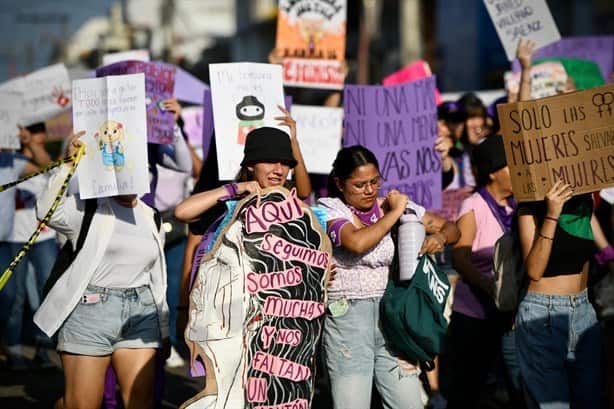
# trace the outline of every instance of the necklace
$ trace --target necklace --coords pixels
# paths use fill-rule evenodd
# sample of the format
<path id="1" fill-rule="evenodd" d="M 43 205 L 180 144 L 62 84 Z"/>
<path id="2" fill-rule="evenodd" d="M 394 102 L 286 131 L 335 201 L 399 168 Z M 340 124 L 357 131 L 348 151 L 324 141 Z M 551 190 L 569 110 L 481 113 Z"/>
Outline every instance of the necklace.
<path id="1" fill-rule="evenodd" d="M 376 200 L 373 205 L 371 209 L 367 211 L 361 211 L 350 205 L 347 206 L 351 210 L 353 214 L 357 216 L 361 222 L 366 226 L 372 225 L 378 221 L 381 217 L 381 212 L 377 200 Z"/>

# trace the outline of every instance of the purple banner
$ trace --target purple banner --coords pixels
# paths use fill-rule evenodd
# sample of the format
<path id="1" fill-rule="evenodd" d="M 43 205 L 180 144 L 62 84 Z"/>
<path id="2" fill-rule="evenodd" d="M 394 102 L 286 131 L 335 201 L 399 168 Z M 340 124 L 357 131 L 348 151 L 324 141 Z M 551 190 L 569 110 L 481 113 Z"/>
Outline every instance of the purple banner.
<path id="1" fill-rule="evenodd" d="M 532 60 L 551 57 L 562 57 L 588 60 L 596 62 L 599 66 L 601 72 L 606 83 L 612 82 L 612 74 L 614 71 L 614 35 L 607 36 L 595 36 L 573 37 L 564 38 L 557 42 L 544 47 L 536 51 Z M 518 61 L 514 60 L 512 66 L 514 72 L 520 72 L 520 66 Z"/>
<path id="2" fill-rule="evenodd" d="M 369 86 L 347 85 L 344 90 L 344 107 L 345 119 L 344 146 L 362 145 L 373 151 L 379 162 L 381 175 L 384 181 L 380 195 L 385 195 L 390 189 L 396 189 L 410 196 L 411 200 L 429 209 L 441 209 L 441 157 L 433 148 L 437 137 L 437 109 L 435 101 L 435 76 L 413 82 L 391 86 Z"/>
<path id="3" fill-rule="evenodd" d="M 173 143 L 174 138 L 174 134 L 173 130 L 175 122 L 172 113 L 165 110 L 162 105 L 163 101 L 173 97 L 175 78 L 175 67 L 164 64 L 153 62 L 131 61 L 123 61 L 96 69 L 96 77 L 102 77 L 112 75 L 119 75 L 139 73 L 145 73 L 147 128 L 148 143 L 162 144 L 168 144 Z"/>

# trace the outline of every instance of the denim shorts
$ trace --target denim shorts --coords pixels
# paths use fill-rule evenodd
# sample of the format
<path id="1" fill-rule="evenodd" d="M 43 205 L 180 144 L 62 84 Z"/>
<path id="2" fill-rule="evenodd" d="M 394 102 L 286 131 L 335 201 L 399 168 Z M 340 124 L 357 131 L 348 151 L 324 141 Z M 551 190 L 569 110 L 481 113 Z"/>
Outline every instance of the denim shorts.
<path id="1" fill-rule="evenodd" d="M 82 355 L 97 356 L 111 355 L 116 349 L 125 348 L 131 349 L 148 348 L 159 348 L 161 344 L 161 336 L 157 310 L 151 289 L 147 286 L 123 289 L 105 288 L 88 285 L 79 303 L 63 324 L 58 333 L 58 351 Z"/>

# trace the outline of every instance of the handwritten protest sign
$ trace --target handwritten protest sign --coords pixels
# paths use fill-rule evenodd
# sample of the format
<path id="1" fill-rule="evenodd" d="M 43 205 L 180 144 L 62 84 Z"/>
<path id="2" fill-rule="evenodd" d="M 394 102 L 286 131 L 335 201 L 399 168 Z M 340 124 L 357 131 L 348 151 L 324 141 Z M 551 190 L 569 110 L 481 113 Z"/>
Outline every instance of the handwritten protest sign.
<path id="1" fill-rule="evenodd" d="M 456 189 L 447 189 L 442 192 L 441 209 L 432 209 L 430 210 L 449 221 L 456 222 L 462 202 L 473 193 L 473 187 L 467 186 Z"/>
<path id="2" fill-rule="evenodd" d="M 21 110 L 20 125 L 27 126 L 32 125 L 54 117 L 65 110 L 70 108 L 71 103 L 70 94 L 70 81 L 66 67 L 62 64 L 56 64 L 33 72 L 25 76 L 16 78 L 1 85 L 0 91 L 4 91 L 21 93 L 23 97 Z"/>
<path id="3" fill-rule="evenodd" d="M 332 247 L 329 239 L 311 209 L 298 199 L 295 190 L 289 192 L 282 188 L 266 189 L 261 196 L 253 194 L 239 203 L 208 254 L 203 257 L 190 296 L 190 310 L 186 336 L 191 353 L 207 357 L 212 365 L 219 399 L 229 408 L 309 408 L 314 391 L 316 346 L 322 330 L 326 296 L 325 291 Z M 183 407 L 189 408 L 202 407 L 196 400 L 198 396 Z"/>
<path id="4" fill-rule="evenodd" d="M 552 15 L 545 0 L 534 0 L 530 1 L 520 0 L 513 1 L 505 0 L 484 0 L 485 5 L 489 13 L 504 48 L 509 61 L 515 60 L 517 46 L 520 38 L 530 39 L 536 43 L 536 47 L 539 48 L 557 41 L 561 38 L 557 27 L 552 17 Z"/>
<path id="5" fill-rule="evenodd" d="M 441 164 L 440 155 L 434 150 L 434 144 L 438 134 L 437 127 L 437 108 L 435 102 L 435 76 L 409 83 L 391 86 L 363 86 L 349 85 L 345 87 L 344 94 L 345 129 L 343 146 L 362 145 L 373 151 L 378 159 L 383 179 L 382 194 L 392 189 L 396 189 L 410 196 L 412 200 L 428 208 L 436 209 L 441 207 Z"/>
<path id="6" fill-rule="evenodd" d="M 104 54 L 102 58 L 102 65 L 104 66 L 112 64 L 123 61 L 130 61 L 128 60 L 149 62 L 150 58 L 149 51 L 145 49 L 139 49 L 137 50 L 132 50 L 120 52 Z"/>
<path id="7" fill-rule="evenodd" d="M 280 0 L 277 27 L 276 47 L 284 58 L 284 81 L 286 85 L 334 89 L 342 89 L 344 79 L 342 67 L 342 62 L 345 57 L 346 23 L 347 5 L 345 0 Z"/>
<path id="8" fill-rule="evenodd" d="M 557 62 L 545 62 L 531 67 L 531 98 L 536 99 L 559 94 L 565 91 L 567 84 L 567 74 L 565 69 L 561 63 Z M 519 94 L 520 72 L 514 73 L 510 72 L 505 74 L 505 86 L 507 91 L 515 94 Z"/>
<path id="9" fill-rule="evenodd" d="M 190 144 L 195 147 L 200 147 L 203 140 L 203 106 L 190 106 L 182 109 L 181 114 L 184 123 L 183 128 Z"/>
<path id="10" fill-rule="evenodd" d="M 536 51 L 534 55 L 534 60 L 555 57 L 559 57 L 579 59 L 593 61 L 597 63 L 600 69 L 603 78 L 607 83 L 612 81 L 611 75 L 614 70 L 614 35 L 608 36 L 594 36 L 566 37 L 557 42 L 546 46 Z M 513 63 L 513 71 L 520 71 L 520 65 L 516 59 Z"/>
<path id="11" fill-rule="evenodd" d="M 21 115 L 21 109 L 23 96 L 19 93 L 6 92 L 0 91 L 0 148 L 13 149 L 18 149 L 21 147 L 18 135 L 18 130 L 17 126 Z"/>
<path id="12" fill-rule="evenodd" d="M 309 173 L 320 174 L 329 174 L 332 168 L 332 164 L 341 145 L 341 139 L 343 123 L 343 109 L 326 107 L 297 105 L 292 105 L 292 116 L 295 120 L 297 125 L 297 138 L 300 144 L 306 167 Z"/>
<path id="13" fill-rule="evenodd" d="M 547 192 L 557 179 L 562 179 L 571 185 L 575 194 L 597 191 L 605 187 L 614 186 L 614 84 L 537 100 L 497 105 L 508 165 L 511 173 L 514 196 L 518 201 L 542 200 Z"/>
<path id="14" fill-rule="evenodd" d="M 606 84 L 603 78 L 598 65 L 594 61 L 566 58 L 552 58 L 539 59 L 533 63 L 553 62 L 560 63 L 564 68 L 567 74 L 567 77 L 571 77 L 573 80 L 574 90 L 582 90 L 599 86 Z"/>
<path id="15" fill-rule="evenodd" d="M 173 94 L 175 77 L 175 68 L 169 65 L 153 62 L 131 61 L 123 61 L 96 69 L 96 77 L 141 73 L 145 74 L 147 114 L 147 141 L 151 143 L 162 144 L 168 144 L 173 142 L 174 138 L 174 118 L 172 113 L 165 110 L 163 106 L 163 101 L 167 99 L 172 98 Z"/>
<path id="16" fill-rule="evenodd" d="M 251 130 L 264 126 L 276 127 L 288 133 L 287 127 L 276 126 L 278 122 L 274 118 L 282 115 L 277 106 L 284 107 L 284 101 L 281 66 L 270 64 L 246 63 L 210 64 L 211 93 L 218 159 L 219 176 L 221 180 L 230 180 L 234 178 L 239 170 L 246 136 Z"/>
<path id="17" fill-rule="evenodd" d="M 419 60 L 412 63 L 400 70 L 389 75 L 382 80 L 382 84 L 387 86 L 390 85 L 396 85 L 413 81 L 431 76 L 432 74 L 429 64 L 423 60 Z M 439 105 L 442 101 L 441 95 L 438 89 L 436 87 L 435 92 L 436 104 Z"/>
<path id="18" fill-rule="evenodd" d="M 81 162 L 77 172 L 81 198 L 105 197 L 123 194 L 134 194 L 141 195 L 149 192 L 149 176 L 147 162 L 145 96 L 145 80 L 143 73 L 73 81 L 73 122 L 76 130 L 87 131 L 82 140 L 86 143 L 87 151 Z"/>

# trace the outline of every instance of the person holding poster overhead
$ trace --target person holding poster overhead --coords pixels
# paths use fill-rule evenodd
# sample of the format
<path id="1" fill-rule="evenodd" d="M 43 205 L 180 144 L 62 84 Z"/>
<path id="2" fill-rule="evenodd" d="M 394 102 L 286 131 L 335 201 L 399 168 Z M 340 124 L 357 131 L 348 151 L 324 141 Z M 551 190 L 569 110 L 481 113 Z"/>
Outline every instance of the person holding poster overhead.
<path id="1" fill-rule="evenodd" d="M 63 196 L 48 224 L 52 228 L 66 236 L 71 243 L 76 243 L 83 227 L 88 229 L 81 250 L 50 290 L 35 316 L 35 323 L 49 336 L 56 334 L 65 377 L 64 395 L 56 404 L 56 408 L 99 407 L 103 397 L 105 373 L 109 365 L 113 366 L 117 375 L 125 408 L 149 408 L 153 407 L 154 373 L 156 349 L 168 346 L 168 308 L 166 304 L 166 270 L 163 248 L 164 235 L 160 230 L 153 210 L 137 198 L 136 193 L 91 199 L 89 203 L 74 196 Z M 37 201 L 37 218 L 42 218 L 50 207 L 70 168 L 70 164 L 64 164 L 50 179 L 48 188 Z M 80 132 L 69 143 L 68 155 L 74 155 L 83 143 L 79 139 L 85 132 Z M 89 154 L 96 153 L 95 145 Z"/>
<path id="2" fill-rule="evenodd" d="M 405 211 L 414 212 L 423 223 L 427 234 L 421 249 L 421 254 L 441 252 L 447 243 L 454 244 L 459 238 L 459 232 L 455 225 L 438 216 L 432 214 L 400 192 L 392 189 L 384 199 L 378 195 L 382 179 L 375 154 L 362 146 L 356 145 L 342 149 L 337 155 L 329 179 L 329 198 L 321 198 L 318 203 L 326 209 L 328 234 L 333 244 L 333 262 L 337 267 L 335 280 L 329 290 L 329 312 L 326 316 L 323 339 L 326 362 L 330 378 L 334 408 L 369 409 L 371 401 L 372 384 L 374 380 L 386 408 L 422 408 L 421 389 L 417 367 L 393 354 L 380 328 L 379 319 L 380 300 L 386 288 L 396 246 L 389 232 Z"/>
<path id="3" fill-rule="evenodd" d="M 519 229 L 522 252 L 525 260 L 528 283 L 525 294 L 520 303 L 516 320 L 516 341 L 521 372 L 531 401 L 538 408 L 600 408 L 602 388 L 601 369 L 601 333 L 594 309 L 589 301 L 587 288 L 589 261 L 595 251 L 595 243 L 599 249 L 607 248 L 608 244 L 593 213 L 593 202 L 590 193 L 574 196 L 574 190 L 560 179 L 551 187 L 543 201 L 523 203 L 519 208 Z"/>

